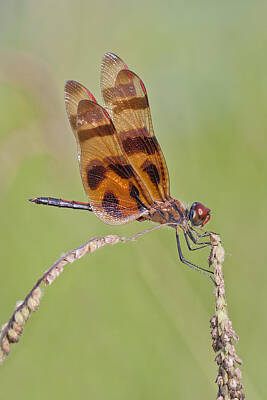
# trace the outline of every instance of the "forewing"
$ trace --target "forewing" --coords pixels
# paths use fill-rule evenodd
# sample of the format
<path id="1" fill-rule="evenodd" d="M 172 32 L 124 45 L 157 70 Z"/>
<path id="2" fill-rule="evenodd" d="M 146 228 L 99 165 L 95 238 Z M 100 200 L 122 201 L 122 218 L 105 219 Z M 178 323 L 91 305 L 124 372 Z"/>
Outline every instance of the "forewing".
<path id="1" fill-rule="evenodd" d="M 107 109 L 112 118 L 114 124 L 118 133 L 119 141 L 122 148 L 125 152 L 129 161 L 137 173 L 141 178 L 154 201 L 165 201 L 169 196 L 169 178 L 167 166 L 162 151 L 154 134 L 150 111 L 147 94 L 144 84 L 136 74 L 129 70 L 122 60 L 113 54 L 109 53 L 104 56 L 101 69 L 101 85 L 103 98 Z"/>
<path id="2" fill-rule="evenodd" d="M 80 167 L 83 184 L 93 210 L 98 217 L 108 224 L 122 224 L 138 218 L 146 212 L 152 201 L 142 186 L 134 170 L 122 153 L 117 137 L 115 128 L 105 109 L 96 103 L 90 100 L 81 100 L 78 105 L 76 126 L 77 128 L 77 138 L 81 150 L 80 159 Z"/>
<path id="3" fill-rule="evenodd" d="M 124 62 L 121 58 L 112 53 L 106 53 L 102 59 L 101 68 L 101 76 L 100 80 L 101 88 L 102 95 L 105 106 L 110 116 L 113 117 L 112 113 L 113 111 L 113 89 L 115 84 L 116 78 L 119 72 L 124 69 L 128 69 L 127 65 Z"/>
<path id="4" fill-rule="evenodd" d="M 77 141 L 78 155 L 78 159 L 80 158 L 80 154 L 81 150 L 77 136 L 77 125 L 76 127 L 78 103 L 82 100 L 90 100 L 96 103 L 96 100 L 89 90 L 81 84 L 72 80 L 68 80 L 65 84 L 64 90 L 65 104 L 68 117 L 72 130 L 75 136 Z"/>
<path id="5" fill-rule="evenodd" d="M 96 100 L 89 90 L 81 84 L 75 81 L 70 80 L 65 83 L 64 92 L 66 109 L 70 124 L 75 134 L 77 129 L 76 124 L 77 113 L 78 105 L 81 100 L 90 100 L 96 103 Z"/>

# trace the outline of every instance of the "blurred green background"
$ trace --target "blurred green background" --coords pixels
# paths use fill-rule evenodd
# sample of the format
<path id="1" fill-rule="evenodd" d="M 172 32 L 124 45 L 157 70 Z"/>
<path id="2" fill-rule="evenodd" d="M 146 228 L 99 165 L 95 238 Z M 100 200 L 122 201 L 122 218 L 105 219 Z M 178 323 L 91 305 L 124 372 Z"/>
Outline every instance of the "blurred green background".
<path id="1" fill-rule="evenodd" d="M 99 75 L 101 58 L 107 50 L 119 54 L 144 81 L 148 90 L 155 130 L 167 160 L 170 174 L 172 195 L 189 203 L 199 200 L 213 210 L 208 228 L 221 234 L 226 251 L 224 268 L 230 316 L 241 340 L 236 349 L 243 360 L 243 382 L 248 399 L 266 399 L 266 333 L 267 327 L 266 266 L 267 80 L 267 3 L 263 1 L 133 1 L 10 1 L 0 3 L 0 211 L 1 231 L 0 323 L 7 321 L 17 300 L 22 299 L 40 275 L 64 252 L 78 246 L 93 237 L 112 233 L 129 236 L 150 225 L 137 223 L 116 227 L 106 226 L 91 213 L 37 206 L 27 202 L 27 197 L 46 195 L 86 201 L 79 173 L 75 142 L 64 111 L 63 86 L 66 79 L 82 81 L 100 100 Z M 217 390 L 214 381 L 217 372 L 211 347 L 209 321 L 214 309 L 213 289 L 210 280 L 179 263 L 174 231 L 163 229 L 145 236 L 134 243 L 104 248 L 69 267 L 51 287 L 47 288 L 39 310 L 26 326 L 19 344 L 13 347 L 0 372 L 0 399 L 112 399 L 215 399 Z M 200 265 L 207 265 L 208 250 L 185 255 Z"/>

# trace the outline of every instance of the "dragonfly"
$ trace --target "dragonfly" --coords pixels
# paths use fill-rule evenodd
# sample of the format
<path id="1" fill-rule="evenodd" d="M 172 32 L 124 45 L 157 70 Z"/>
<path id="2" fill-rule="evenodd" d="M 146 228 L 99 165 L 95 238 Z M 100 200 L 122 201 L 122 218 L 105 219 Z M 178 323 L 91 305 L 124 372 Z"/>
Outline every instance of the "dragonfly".
<path id="1" fill-rule="evenodd" d="M 129 69 L 122 59 L 112 53 L 105 53 L 101 65 L 101 90 L 105 107 L 101 106 L 87 88 L 78 82 L 71 80 L 66 82 L 64 91 L 66 110 L 71 127 L 77 142 L 77 150 L 81 176 L 85 192 L 88 197 L 89 203 L 64 200 L 60 198 L 48 197 L 35 197 L 28 200 L 37 204 L 91 211 L 106 224 L 117 225 L 128 223 L 132 221 L 151 221 L 159 225 L 167 225 L 175 229 L 179 257 L 182 263 L 209 276 L 212 272 L 189 261 L 183 256 L 180 239 L 180 235 L 184 236 L 187 247 L 191 251 L 197 250 L 210 245 L 210 242 L 199 242 L 209 235 L 203 229 L 204 225 L 210 220 L 210 209 L 199 202 L 195 202 L 189 207 L 179 200 L 172 198 L 170 194 L 170 180 L 165 158 L 154 133 L 147 93 L 145 86 L 141 79 Z"/>

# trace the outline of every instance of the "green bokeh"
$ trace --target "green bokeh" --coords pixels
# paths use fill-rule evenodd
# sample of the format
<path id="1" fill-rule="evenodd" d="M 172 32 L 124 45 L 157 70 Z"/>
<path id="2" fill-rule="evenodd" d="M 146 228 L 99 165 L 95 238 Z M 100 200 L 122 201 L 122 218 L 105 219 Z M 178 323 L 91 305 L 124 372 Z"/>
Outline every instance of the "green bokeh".
<path id="1" fill-rule="evenodd" d="M 170 174 L 172 195 L 187 202 L 200 201 L 213 209 L 209 229 L 221 233 L 226 252 L 224 269 L 230 316 L 241 340 L 236 349 L 243 360 L 243 381 L 247 397 L 256 400 L 266 398 L 266 281 L 267 119 L 267 55 L 266 2 L 168 1 L 47 1 L 13 1 L 0 3 L 0 188 L 1 212 L 0 320 L 4 323 L 9 317 L 17 300 L 22 299 L 37 279 L 62 253 L 79 245 L 92 237 L 113 233 L 129 236 L 150 225 L 135 223 L 119 227 L 106 226 L 90 213 L 33 206 L 25 199 L 37 195 L 49 195 L 85 201 L 76 155 L 76 146 L 65 115 L 63 100 L 64 80 L 73 79 L 85 83 L 99 99 L 99 69 L 101 58 L 106 51 L 117 53 L 142 77 L 148 90 L 155 130 L 167 160 Z M 213 288 L 207 279 L 183 266 L 178 260 L 174 231 L 161 229 L 131 244 L 104 248 L 67 268 L 63 275 L 45 290 L 40 309 L 30 320 L 18 345 L 14 346 L 0 371 L 0 399 L 130 399 L 214 399 L 216 395 L 214 354 L 211 349 L 209 321 L 214 309 Z M 185 255 L 205 266 L 208 251 Z"/>

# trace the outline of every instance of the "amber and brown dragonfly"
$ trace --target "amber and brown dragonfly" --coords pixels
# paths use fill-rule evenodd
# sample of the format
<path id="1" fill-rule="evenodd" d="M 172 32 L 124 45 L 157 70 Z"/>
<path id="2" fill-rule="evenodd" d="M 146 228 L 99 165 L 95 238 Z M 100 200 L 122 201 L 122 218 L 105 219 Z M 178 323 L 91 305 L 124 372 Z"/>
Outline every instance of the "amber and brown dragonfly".
<path id="1" fill-rule="evenodd" d="M 85 191 L 89 199 L 89 203 L 78 202 L 49 197 L 36 197 L 29 200 L 37 204 L 44 204 L 52 206 L 63 207 L 93 211 L 97 217 L 107 224 L 115 225 L 124 224 L 134 220 L 141 221 L 151 221 L 157 224 L 169 225 L 175 229 L 180 260 L 185 264 L 194 269 L 211 274 L 210 270 L 198 266 L 185 259 L 182 253 L 179 234 L 183 233 L 189 250 L 195 250 L 208 246 L 209 242 L 199 243 L 202 237 L 209 236 L 205 233 L 199 233 L 195 228 L 202 228 L 210 220 L 210 209 L 198 202 L 194 202 L 191 207 L 187 207 L 184 203 L 171 197 L 168 169 L 162 151 L 154 134 L 147 93 L 143 82 L 134 72 L 130 71 L 122 59 L 111 53 L 106 53 L 103 58 L 101 66 L 101 89 L 105 108 L 98 104 L 95 98 L 86 87 L 75 81 L 67 81 L 65 85 L 65 102 L 69 121 L 77 142 L 80 171 Z M 192 242 L 196 247 L 191 246 Z"/>

